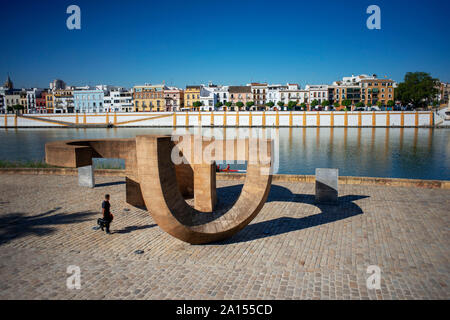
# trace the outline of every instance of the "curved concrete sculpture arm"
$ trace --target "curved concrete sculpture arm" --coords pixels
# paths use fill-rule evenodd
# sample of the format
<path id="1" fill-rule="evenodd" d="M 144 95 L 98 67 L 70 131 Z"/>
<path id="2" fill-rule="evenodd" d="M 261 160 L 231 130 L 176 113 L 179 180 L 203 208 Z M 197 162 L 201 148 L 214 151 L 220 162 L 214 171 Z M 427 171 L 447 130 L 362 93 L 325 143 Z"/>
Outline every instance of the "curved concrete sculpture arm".
<path id="1" fill-rule="evenodd" d="M 169 136 L 145 135 L 130 139 L 84 140 L 59 141 L 46 144 L 46 160 L 49 164 L 68 167 L 78 167 L 92 164 L 92 157 L 115 158 L 125 159 L 127 180 L 127 203 L 138 206 L 145 205 L 156 222 L 164 231 L 181 240 L 194 244 L 198 244 L 218 241 L 231 236 L 246 226 L 260 211 L 268 197 L 272 178 L 270 170 L 272 157 L 271 142 L 264 140 L 243 140 L 232 143 L 232 151 L 227 154 L 223 142 L 217 145 L 209 160 L 201 163 L 195 163 L 193 149 L 179 148 L 178 152 L 191 155 L 186 157 L 188 164 L 174 165 L 171 156 L 176 144 Z M 238 199 L 232 207 L 225 213 L 213 210 L 216 201 L 215 178 L 215 160 L 248 160 L 247 173 L 244 186 Z M 194 192 L 195 208 L 188 205 L 182 196 Z M 259 160 L 261 145 L 267 154 L 269 162 Z M 202 142 L 200 146 L 201 153 L 213 144 Z M 240 146 L 241 152 L 237 152 Z"/>
<path id="2" fill-rule="evenodd" d="M 237 201 L 229 211 L 223 214 L 216 212 L 207 213 L 198 211 L 187 204 L 178 189 L 174 166 L 171 160 L 171 151 L 174 145 L 169 137 L 139 136 L 136 139 L 136 146 L 139 151 L 137 157 L 138 174 L 140 178 L 143 196 L 147 207 L 158 225 L 164 230 L 176 238 L 194 244 L 208 243 L 224 239 L 231 236 L 246 226 L 259 212 L 267 199 L 270 188 L 272 175 L 265 172 L 262 164 L 247 164 L 247 174 L 243 188 Z M 270 167 L 270 162 L 264 166 Z"/>

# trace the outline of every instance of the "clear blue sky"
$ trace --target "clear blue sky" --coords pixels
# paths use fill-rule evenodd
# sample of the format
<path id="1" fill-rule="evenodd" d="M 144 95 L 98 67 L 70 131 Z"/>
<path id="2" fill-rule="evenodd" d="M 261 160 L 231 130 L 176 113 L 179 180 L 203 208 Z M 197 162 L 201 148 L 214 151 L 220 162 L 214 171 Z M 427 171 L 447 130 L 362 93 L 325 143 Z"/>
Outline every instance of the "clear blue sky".
<path id="1" fill-rule="evenodd" d="M 136 84 L 164 82 L 184 88 L 185 84 L 214 83 L 236 85 L 257 81 L 275 83 L 295 82 L 302 85 L 328 83 L 352 74 L 375 73 L 381 77 L 386 75 L 400 82 L 407 71 L 426 71 L 445 82 L 450 82 L 450 43 L 449 39 L 450 21 L 450 1 L 377 0 L 267 1 L 234 0 L 182 1 L 64 0 L 26 1 L 16 0 L 1 2 L 0 21 L 1 48 L 0 53 L 0 83 L 10 73 L 16 87 L 46 87 L 53 78 L 60 78 L 73 85 L 109 84 L 130 87 Z M 67 30 L 66 25 L 66 7 L 75 3 L 81 7 L 81 30 Z M 368 30 L 366 8 L 374 3 L 381 8 L 381 30 Z"/>

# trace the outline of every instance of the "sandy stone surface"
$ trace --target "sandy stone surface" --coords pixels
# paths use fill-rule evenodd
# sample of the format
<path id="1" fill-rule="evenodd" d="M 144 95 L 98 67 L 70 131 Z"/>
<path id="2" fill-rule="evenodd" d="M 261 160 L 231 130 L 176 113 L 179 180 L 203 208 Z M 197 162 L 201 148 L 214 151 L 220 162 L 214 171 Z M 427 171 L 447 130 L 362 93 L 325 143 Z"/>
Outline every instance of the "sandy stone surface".
<path id="1" fill-rule="evenodd" d="M 363 299 L 450 299 L 449 262 L 450 190 L 374 186 L 340 185 L 339 204 L 335 206 L 314 204 L 314 185 L 306 183 L 277 183 L 272 186 L 268 201 L 259 215 L 242 231 L 226 241 L 207 245 L 191 245 L 180 241 L 163 232 L 154 222 L 148 212 L 132 207 L 125 203 L 125 186 L 123 178 L 98 177 L 96 189 L 78 187 L 75 176 L 1 175 L 0 180 L 0 299 Z M 111 194 L 112 209 L 115 216 L 111 236 L 93 228 L 100 213 L 101 201 L 105 193 Z M 240 192 L 241 185 L 231 181 L 218 181 L 219 205 L 224 208 L 230 205 Z M 368 265 L 378 265 L 381 270 L 381 290 L 368 289 L 366 283 Z M 66 282 L 68 276 L 67 267 L 71 265 L 79 266 L 81 271 L 81 289 L 67 289 Z M 144 254 L 135 254 L 135 250 L 143 250 Z"/>

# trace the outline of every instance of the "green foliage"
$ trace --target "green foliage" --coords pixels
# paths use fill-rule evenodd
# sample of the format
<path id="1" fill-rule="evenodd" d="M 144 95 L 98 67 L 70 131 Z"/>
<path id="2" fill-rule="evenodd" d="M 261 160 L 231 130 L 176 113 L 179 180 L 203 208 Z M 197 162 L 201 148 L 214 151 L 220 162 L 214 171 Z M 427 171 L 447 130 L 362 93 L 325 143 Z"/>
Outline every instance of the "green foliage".
<path id="1" fill-rule="evenodd" d="M 49 165 L 46 163 L 42 161 L 38 161 L 28 160 L 25 161 L 21 160 L 14 161 L 6 160 L 0 160 L 0 168 L 56 168 L 53 166 Z"/>
<path id="2" fill-rule="evenodd" d="M 239 100 L 236 104 L 236 105 L 240 110 L 244 105 L 244 103 L 240 101 Z"/>
<path id="3" fill-rule="evenodd" d="M 389 107 L 393 107 L 395 104 L 396 103 L 392 100 L 390 100 L 387 102 L 387 106 Z"/>
<path id="4" fill-rule="evenodd" d="M 354 105 L 358 108 L 361 108 L 365 106 L 363 102 L 359 101 L 361 102 L 356 103 L 356 105 Z"/>
<path id="5" fill-rule="evenodd" d="M 223 106 L 223 103 L 220 101 L 218 101 L 215 105 L 216 108 L 219 108 Z"/>
<path id="6" fill-rule="evenodd" d="M 289 110 L 292 110 L 297 104 L 297 102 L 295 101 L 289 101 L 288 104 L 288 106 L 287 106 Z"/>
<path id="7" fill-rule="evenodd" d="M 318 105 L 319 105 L 318 99 L 317 101 L 316 99 L 311 102 L 311 107 L 313 107 L 313 108 L 317 106 Z"/>
<path id="8" fill-rule="evenodd" d="M 330 102 L 328 100 L 324 100 L 321 105 L 325 107 L 330 105 Z"/>
<path id="9" fill-rule="evenodd" d="M 193 107 L 196 107 L 197 108 L 202 106 L 202 103 L 200 101 L 197 101 L 193 102 Z"/>
<path id="10" fill-rule="evenodd" d="M 381 101 L 377 101 L 376 105 L 379 107 L 382 107 L 383 106 L 383 102 Z"/>
<path id="11" fill-rule="evenodd" d="M 335 109 L 336 108 L 340 107 L 340 105 L 339 101 L 335 101 L 333 105 L 334 105 Z"/>
<path id="12" fill-rule="evenodd" d="M 306 103 L 301 103 L 300 106 L 302 109 L 303 110 L 305 110 L 307 106 Z"/>
<path id="13" fill-rule="evenodd" d="M 23 112 L 24 110 L 24 106 L 20 104 L 16 104 L 12 106 L 12 108 L 16 113 L 16 114 L 20 112 L 18 111 L 22 111 Z"/>
<path id="14" fill-rule="evenodd" d="M 0 168 L 58 168 L 60 167 L 49 165 L 45 161 L 33 160 L 0 160 Z M 123 165 L 121 165 L 119 161 L 114 161 L 108 158 L 108 161 L 94 161 L 93 165 L 95 169 L 124 169 Z"/>
<path id="15" fill-rule="evenodd" d="M 254 104 L 254 102 L 252 101 L 248 101 L 247 103 L 246 101 L 246 106 L 247 108 L 251 108 Z"/>
<path id="16" fill-rule="evenodd" d="M 277 101 L 277 105 L 280 107 L 283 107 L 284 106 L 284 102 L 280 101 L 278 103 Z"/>
<path id="17" fill-rule="evenodd" d="M 266 106 L 270 108 L 271 108 L 275 105 L 274 102 L 270 101 L 271 102 L 266 103 Z"/>
<path id="18" fill-rule="evenodd" d="M 228 108 L 232 106 L 232 102 L 228 101 L 224 104 L 228 107 Z"/>
<path id="19" fill-rule="evenodd" d="M 352 104 L 351 100 L 347 99 L 346 99 L 342 101 L 342 105 L 346 107 L 348 107 Z"/>
<path id="20" fill-rule="evenodd" d="M 404 82 L 400 83 L 398 87 L 395 91 L 396 100 L 400 100 L 404 106 L 405 105 L 411 103 L 413 104 L 414 108 L 424 108 L 428 106 L 430 102 L 434 100 L 439 90 L 437 88 L 439 81 L 438 79 L 432 78 L 430 74 L 423 72 L 409 72 L 405 74 Z"/>

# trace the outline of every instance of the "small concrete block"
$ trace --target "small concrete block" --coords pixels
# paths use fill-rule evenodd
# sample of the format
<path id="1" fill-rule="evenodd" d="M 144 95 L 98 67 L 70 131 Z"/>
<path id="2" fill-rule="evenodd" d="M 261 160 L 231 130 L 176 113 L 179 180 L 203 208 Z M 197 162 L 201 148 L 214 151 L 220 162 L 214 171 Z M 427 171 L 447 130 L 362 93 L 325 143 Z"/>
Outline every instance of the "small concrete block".
<path id="1" fill-rule="evenodd" d="M 88 165 L 90 166 L 79 167 L 78 170 L 78 178 L 79 186 L 84 187 L 95 188 L 94 170 L 92 165 Z"/>
<path id="2" fill-rule="evenodd" d="M 338 200 L 338 169 L 324 168 L 316 168 L 315 175 L 316 175 L 315 190 L 315 198 L 316 202 L 323 203 L 336 203 Z"/>

